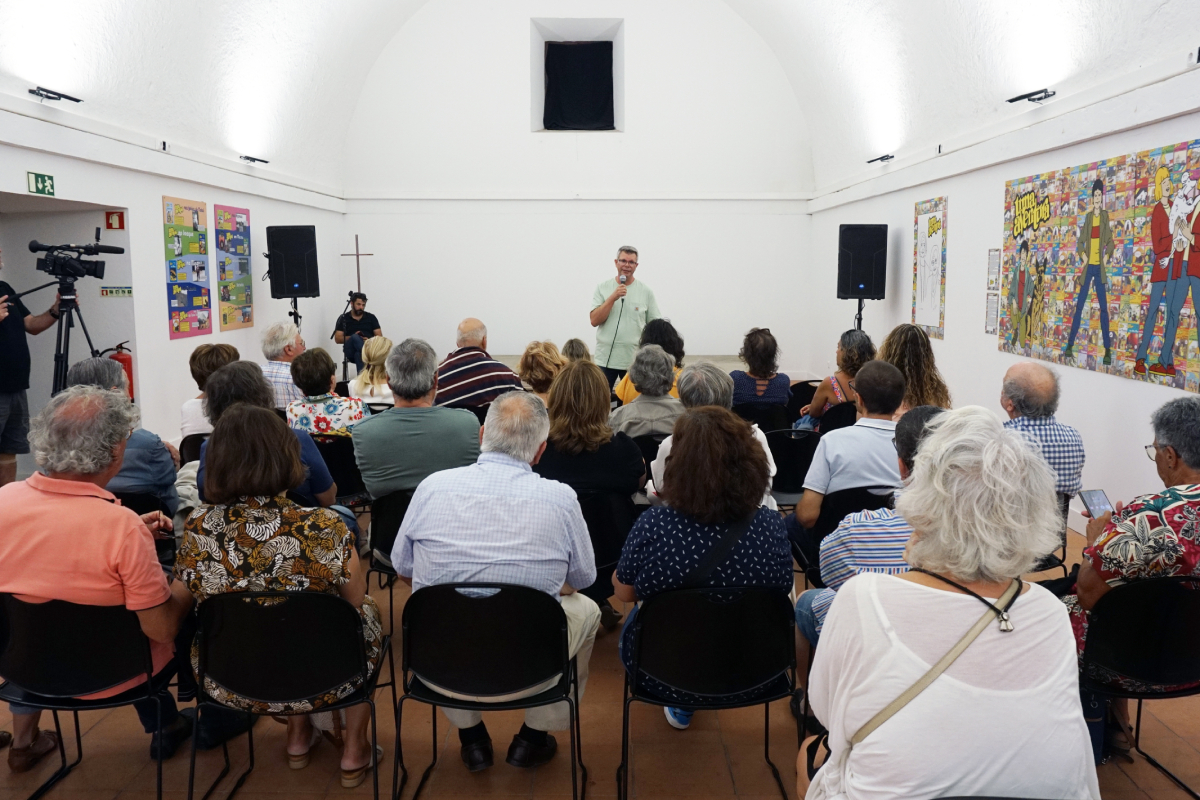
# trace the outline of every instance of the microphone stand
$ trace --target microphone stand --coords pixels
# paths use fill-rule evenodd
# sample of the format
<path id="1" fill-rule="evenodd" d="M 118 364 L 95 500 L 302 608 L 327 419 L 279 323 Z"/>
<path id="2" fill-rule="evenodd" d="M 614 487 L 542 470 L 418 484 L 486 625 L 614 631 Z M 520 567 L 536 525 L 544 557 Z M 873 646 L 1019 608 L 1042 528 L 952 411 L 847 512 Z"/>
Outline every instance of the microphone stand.
<path id="1" fill-rule="evenodd" d="M 343 312 L 339 316 L 334 329 L 330 336 L 330 340 L 335 340 L 338 329 L 338 325 L 349 311 L 353 301 L 354 291 L 350 291 Z M 348 363 L 343 355 L 342 368 L 343 381 L 348 380 Z"/>

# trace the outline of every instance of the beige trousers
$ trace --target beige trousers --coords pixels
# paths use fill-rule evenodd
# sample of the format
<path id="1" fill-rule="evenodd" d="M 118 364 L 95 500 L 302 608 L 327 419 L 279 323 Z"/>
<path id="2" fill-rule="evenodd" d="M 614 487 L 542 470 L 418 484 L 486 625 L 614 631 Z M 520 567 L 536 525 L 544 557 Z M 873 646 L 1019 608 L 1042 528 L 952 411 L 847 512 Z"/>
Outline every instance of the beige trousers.
<path id="1" fill-rule="evenodd" d="M 569 654 L 576 658 L 579 688 L 578 693 L 581 700 L 588 680 L 590 658 L 599 624 L 600 610 L 594 601 L 577 592 L 561 597 L 561 604 L 567 620 Z M 568 730 L 570 723 L 569 710 L 565 702 L 526 709 L 525 724 L 532 729 L 543 731 Z M 429 688 L 452 698 L 484 703 L 497 703 L 529 697 L 544 692 L 557 684 L 562 676 L 556 676 L 548 681 L 517 693 L 499 696 L 472 696 L 455 693 L 424 681 Z M 445 715 L 454 726 L 460 729 L 472 728 L 481 722 L 482 714 L 478 711 L 443 708 Z"/>

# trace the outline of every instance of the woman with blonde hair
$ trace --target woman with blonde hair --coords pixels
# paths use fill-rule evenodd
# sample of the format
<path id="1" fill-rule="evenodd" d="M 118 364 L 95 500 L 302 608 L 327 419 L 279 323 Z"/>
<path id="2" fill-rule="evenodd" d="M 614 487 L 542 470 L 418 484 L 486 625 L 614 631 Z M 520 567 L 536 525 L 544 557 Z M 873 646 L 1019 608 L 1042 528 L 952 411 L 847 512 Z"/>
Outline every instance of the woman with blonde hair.
<path id="1" fill-rule="evenodd" d="M 877 358 L 898 368 L 905 377 L 907 387 L 904 400 L 897 414 L 897 418 L 912 408 L 923 405 L 930 405 L 947 409 L 951 408 L 951 399 L 949 391 L 936 365 L 935 359 L 928 334 L 920 327 L 907 322 L 895 327 L 887 336 L 879 348 Z"/>
<path id="2" fill-rule="evenodd" d="M 548 401 L 548 392 L 555 377 L 567 362 L 554 343 L 550 341 L 532 341 L 526 348 L 520 360 L 518 368 L 518 377 L 532 388 L 534 394 L 546 404 Z"/>
<path id="3" fill-rule="evenodd" d="M 383 404 L 392 405 L 394 401 L 392 391 L 389 385 L 385 365 L 386 360 L 393 346 L 392 340 L 380 335 L 369 338 L 363 346 L 362 355 L 364 370 L 349 384 L 349 397 L 360 399 L 369 404 Z"/>
<path id="4" fill-rule="evenodd" d="M 592 361 L 591 355 L 586 343 L 577 338 L 573 338 L 566 341 L 562 348 L 562 354 L 568 362 L 581 361 Z"/>

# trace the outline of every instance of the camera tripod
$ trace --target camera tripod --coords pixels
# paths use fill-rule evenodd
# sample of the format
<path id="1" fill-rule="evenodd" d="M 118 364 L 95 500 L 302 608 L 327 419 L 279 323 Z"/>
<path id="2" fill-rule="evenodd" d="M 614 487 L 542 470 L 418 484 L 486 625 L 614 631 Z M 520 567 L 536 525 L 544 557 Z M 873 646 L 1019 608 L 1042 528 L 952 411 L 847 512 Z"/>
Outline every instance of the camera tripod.
<path id="1" fill-rule="evenodd" d="M 75 325 L 76 318 L 85 336 L 91 357 L 98 357 L 100 352 L 95 349 L 78 305 L 74 278 L 63 278 L 43 285 L 15 296 L 14 300 L 53 285 L 58 285 L 58 313 L 52 391 L 53 396 L 66 388 L 68 370 L 70 365 L 69 355 L 71 330 Z"/>

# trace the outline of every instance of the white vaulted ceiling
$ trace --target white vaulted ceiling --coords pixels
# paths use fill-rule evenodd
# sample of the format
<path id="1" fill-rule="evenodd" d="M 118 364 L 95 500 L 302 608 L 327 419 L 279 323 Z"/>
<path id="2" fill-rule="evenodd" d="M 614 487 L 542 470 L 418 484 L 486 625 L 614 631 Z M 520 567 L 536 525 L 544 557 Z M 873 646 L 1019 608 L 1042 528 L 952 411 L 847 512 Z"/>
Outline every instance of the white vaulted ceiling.
<path id="1" fill-rule="evenodd" d="M 342 191 L 348 129 L 373 66 L 389 44 L 424 6 L 448 0 L 212 0 L 190 3 L 155 0 L 0 0 L 0 92 L 9 95 L 8 109 L 35 84 L 82 97 L 86 102 L 63 111 L 224 158 L 247 154 L 269 159 L 271 172 Z M 1171 56 L 1183 60 L 1200 45 L 1200 4 L 1195 0 L 904 0 L 723 0 L 769 46 L 803 116 L 802 133 L 786 132 L 811 168 L 803 173 L 814 191 L 862 173 L 867 159 L 886 153 L 907 153 L 967 134 L 1028 110 L 1003 104 L 1003 98 L 1049 85 L 1065 97 Z M 538 17 L 594 16 L 609 3 L 580 0 L 544 0 Z M 625 5 L 628 18 L 655 14 L 661 0 L 643 0 Z M 721 41 L 695 42 L 697 60 L 720 58 Z M 449 37 L 443 47 L 452 49 L 470 41 L 471 18 L 462 19 L 464 37 Z M 514 2 L 514 13 L 528 14 L 528 2 Z M 671 2 L 658 13 L 678 13 L 679 4 Z"/>

